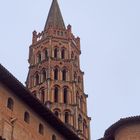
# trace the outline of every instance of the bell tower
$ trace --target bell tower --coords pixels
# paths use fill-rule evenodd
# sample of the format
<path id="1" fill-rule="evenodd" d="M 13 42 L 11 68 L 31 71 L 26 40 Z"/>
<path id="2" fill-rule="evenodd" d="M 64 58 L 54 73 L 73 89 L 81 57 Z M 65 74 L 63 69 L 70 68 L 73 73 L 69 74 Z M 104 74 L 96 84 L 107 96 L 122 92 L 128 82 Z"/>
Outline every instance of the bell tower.
<path id="1" fill-rule="evenodd" d="M 62 121 L 82 139 L 85 140 L 90 140 L 90 119 L 87 115 L 87 97 L 89 96 L 84 93 L 84 87 L 83 80 L 84 72 L 81 71 L 80 66 L 80 56 L 81 52 L 80 47 L 80 38 L 73 35 L 71 25 L 65 26 L 64 22 L 57 0 L 53 0 L 48 16 L 44 29 L 41 33 L 33 32 L 32 43 L 29 49 L 29 70 L 26 83 L 27 87 L 33 94 L 37 98 L 47 107 Z"/>

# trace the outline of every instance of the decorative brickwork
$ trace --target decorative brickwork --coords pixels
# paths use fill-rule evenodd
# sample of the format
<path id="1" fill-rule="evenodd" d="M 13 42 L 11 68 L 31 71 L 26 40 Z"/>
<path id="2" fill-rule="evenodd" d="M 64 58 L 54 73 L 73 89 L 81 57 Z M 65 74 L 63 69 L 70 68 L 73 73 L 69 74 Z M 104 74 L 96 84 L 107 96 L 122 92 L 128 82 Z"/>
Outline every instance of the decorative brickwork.
<path id="1" fill-rule="evenodd" d="M 66 29 L 59 6 L 57 0 L 53 0 L 44 30 L 40 34 L 35 31 L 33 33 L 32 45 L 30 46 L 29 57 L 29 72 L 26 84 L 28 89 L 49 108 L 53 111 L 56 116 L 60 119 L 72 130 L 84 140 L 90 140 L 90 119 L 87 115 L 87 96 L 84 92 L 84 87 L 83 80 L 84 72 L 81 71 L 80 66 L 80 56 L 81 52 L 80 47 L 80 38 L 73 35 L 72 30 L 69 24 Z"/>

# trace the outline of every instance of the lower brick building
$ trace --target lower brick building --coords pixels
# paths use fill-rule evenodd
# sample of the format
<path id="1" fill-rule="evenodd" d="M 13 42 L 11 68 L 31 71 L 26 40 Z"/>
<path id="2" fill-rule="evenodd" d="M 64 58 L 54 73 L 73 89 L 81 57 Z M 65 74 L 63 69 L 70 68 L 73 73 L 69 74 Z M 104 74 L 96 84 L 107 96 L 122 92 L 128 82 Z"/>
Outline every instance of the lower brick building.
<path id="1" fill-rule="evenodd" d="M 133 116 L 135 117 L 130 117 L 121 119 L 117 122 L 108 128 L 105 132 L 104 137 L 99 140 L 140 140 L 140 116 Z"/>
<path id="2" fill-rule="evenodd" d="M 29 92 L 27 88 L 23 85 L 10 73 L 1 65 L 0 66 L 0 140 L 5 140 L 3 139 L 10 140 L 80 140 L 80 138 L 71 130 L 59 119 L 39 100 L 32 94 Z"/>

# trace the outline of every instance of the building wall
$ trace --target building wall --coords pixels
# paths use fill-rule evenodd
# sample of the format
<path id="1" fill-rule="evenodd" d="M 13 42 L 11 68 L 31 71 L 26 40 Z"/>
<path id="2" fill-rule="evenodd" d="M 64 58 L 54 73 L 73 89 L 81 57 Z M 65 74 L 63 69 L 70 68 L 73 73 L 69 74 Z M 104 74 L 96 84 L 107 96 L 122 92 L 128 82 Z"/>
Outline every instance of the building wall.
<path id="1" fill-rule="evenodd" d="M 129 124 L 122 127 L 116 131 L 115 136 L 115 140 L 140 140 L 140 123 L 134 124 L 136 123 L 132 124 Z"/>
<path id="2" fill-rule="evenodd" d="M 55 135 L 57 139 L 58 140 L 66 140 L 65 138 L 56 131 L 47 123 L 42 119 L 36 113 L 32 111 L 33 110 L 26 105 L 25 105 L 23 101 L 22 101 L 13 94 L 12 93 L 12 92 L 3 85 L 0 82 L 0 136 L 1 136 L 7 140 L 22 140 L 20 139 L 29 140 L 52 140 L 52 135 Z M 7 105 L 7 101 L 9 97 L 13 99 L 14 103 L 13 111 L 8 108 Z M 24 121 L 24 112 L 27 111 L 30 115 L 30 120 L 29 124 Z M 40 134 L 39 131 L 39 126 L 40 122 L 44 127 L 44 134 Z"/>

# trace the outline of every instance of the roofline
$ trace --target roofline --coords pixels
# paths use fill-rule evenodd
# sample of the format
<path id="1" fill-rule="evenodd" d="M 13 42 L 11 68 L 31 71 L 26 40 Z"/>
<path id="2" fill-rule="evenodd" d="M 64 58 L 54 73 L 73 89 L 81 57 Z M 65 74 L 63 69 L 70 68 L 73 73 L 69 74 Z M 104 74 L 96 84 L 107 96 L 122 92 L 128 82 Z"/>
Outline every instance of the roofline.
<path id="1" fill-rule="evenodd" d="M 20 82 L 5 68 L 0 64 L 0 82 L 2 83 L 12 91 L 13 91 L 13 94 L 20 98 L 23 102 L 24 102 L 36 113 L 43 119 L 51 126 L 55 129 L 66 138 L 69 140 L 82 140 L 71 130 L 59 119 L 43 104 L 35 97 L 33 95 L 24 85 Z"/>
<path id="2" fill-rule="evenodd" d="M 107 140 L 109 138 L 114 138 L 115 133 L 117 129 L 118 129 L 124 125 L 131 124 L 140 123 L 140 116 L 134 116 L 132 117 L 122 118 L 118 121 L 112 125 L 105 131 L 104 135 L 104 139 Z"/>

